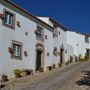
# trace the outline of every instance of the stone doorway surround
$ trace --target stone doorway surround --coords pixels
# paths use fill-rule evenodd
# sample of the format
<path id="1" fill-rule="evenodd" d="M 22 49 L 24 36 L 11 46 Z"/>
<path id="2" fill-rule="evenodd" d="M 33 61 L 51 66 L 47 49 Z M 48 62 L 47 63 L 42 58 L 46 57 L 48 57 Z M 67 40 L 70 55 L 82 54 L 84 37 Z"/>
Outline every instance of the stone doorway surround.
<path id="1" fill-rule="evenodd" d="M 37 43 L 36 46 L 36 66 L 35 64 L 36 68 L 35 71 L 45 70 L 44 69 L 44 47 L 41 43 Z M 41 56 L 40 57 L 39 56 L 40 60 L 39 64 L 41 65 L 37 65 L 38 60 L 37 62 L 38 59 L 39 61 L 38 56 L 39 52 L 41 52 Z M 40 67 L 37 67 L 38 66 Z M 38 68 L 40 69 L 37 69 Z"/>
<path id="2" fill-rule="evenodd" d="M 63 64 L 64 64 L 64 48 L 63 43 L 61 47 L 60 45 L 60 63 Z"/>
<path id="3" fill-rule="evenodd" d="M 86 48 L 86 54 L 88 58 L 89 60 L 90 58 L 90 49 Z"/>

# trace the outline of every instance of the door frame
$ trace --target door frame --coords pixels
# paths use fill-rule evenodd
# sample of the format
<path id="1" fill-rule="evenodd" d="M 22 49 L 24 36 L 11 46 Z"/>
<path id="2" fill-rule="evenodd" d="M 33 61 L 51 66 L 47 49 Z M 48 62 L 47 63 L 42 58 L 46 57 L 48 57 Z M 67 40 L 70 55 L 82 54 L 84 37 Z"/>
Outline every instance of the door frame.
<path id="1" fill-rule="evenodd" d="M 64 48 L 63 43 L 61 47 L 60 45 L 60 63 L 63 64 L 64 62 Z M 61 59 L 61 52 L 62 54 L 62 62 Z"/>
<path id="2" fill-rule="evenodd" d="M 41 69 L 45 70 L 44 69 L 44 47 L 41 43 L 37 43 L 36 46 L 36 57 L 35 66 L 35 71 L 38 71 L 36 69 L 37 69 L 36 65 L 37 67 L 37 50 L 42 52 L 41 61 Z"/>

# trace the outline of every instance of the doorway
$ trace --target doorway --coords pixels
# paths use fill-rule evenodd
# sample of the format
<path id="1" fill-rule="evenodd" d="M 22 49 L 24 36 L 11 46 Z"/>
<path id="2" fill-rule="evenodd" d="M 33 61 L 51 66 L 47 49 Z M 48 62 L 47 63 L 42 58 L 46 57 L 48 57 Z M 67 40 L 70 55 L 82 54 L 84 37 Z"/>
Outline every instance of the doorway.
<path id="1" fill-rule="evenodd" d="M 43 71 L 44 69 L 44 46 L 42 44 L 38 43 L 36 46 L 36 71 Z"/>
<path id="2" fill-rule="evenodd" d="M 39 71 L 41 68 L 41 61 L 42 51 L 38 50 L 37 49 L 36 61 L 36 71 Z"/>
<path id="3" fill-rule="evenodd" d="M 60 63 L 62 64 L 63 63 L 63 59 L 64 55 L 63 56 L 64 52 L 64 49 L 61 48 L 60 51 Z"/>
<path id="4" fill-rule="evenodd" d="M 87 59 L 90 59 L 90 49 L 86 49 L 86 53 Z"/>

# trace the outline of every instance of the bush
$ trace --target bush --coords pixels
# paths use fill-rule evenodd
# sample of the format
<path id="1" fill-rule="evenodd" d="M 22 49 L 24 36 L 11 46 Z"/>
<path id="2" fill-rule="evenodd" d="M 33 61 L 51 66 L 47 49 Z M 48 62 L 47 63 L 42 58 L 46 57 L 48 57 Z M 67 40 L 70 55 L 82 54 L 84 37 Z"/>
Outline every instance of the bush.
<path id="1" fill-rule="evenodd" d="M 89 58 L 89 57 L 86 52 L 84 57 L 87 61 Z"/>
<path id="2" fill-rule="evenodd" d="M 20 78 L 21 76 L 22 71 L 18 69 L 15 69 L 14 72 L 16 78 Z"/>
<path id="3" fill-rule="evenodd" d="M 85 58 L 82 56 L 80 56 L 79 59 L 81 61 L 85 61 Z"/>

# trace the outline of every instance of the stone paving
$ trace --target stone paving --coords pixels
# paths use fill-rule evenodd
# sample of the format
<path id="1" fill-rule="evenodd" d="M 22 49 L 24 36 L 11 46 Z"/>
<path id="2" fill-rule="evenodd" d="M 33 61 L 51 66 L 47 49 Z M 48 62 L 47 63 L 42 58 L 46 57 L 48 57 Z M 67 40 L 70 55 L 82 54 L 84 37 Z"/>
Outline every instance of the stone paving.
<path id="1" fill-rule="evenodd" d="M 87 70 L 89 71 L 90 69 L 90 61 L 86 61 L 88 62 L 84 62 L 68 65 L 70 66 L 64 66 L 66 67 L 59 68 L 49 71 L 41 73 L 36 73 L 33 75 L 32 75 L 25 77 L 17 79 L 13 79 L 9 81 L 7 85 L 6 84 L 5 88 L 1 89 L 2 90 L 90 90 L 89 86 L 87 85 L 79 85 L 75 83 L 80 80 L 82 78 L 83 78 L 84 73 L 82 73 L 83 69 L 84 71 Z"/>

